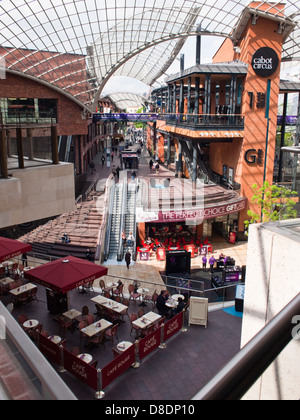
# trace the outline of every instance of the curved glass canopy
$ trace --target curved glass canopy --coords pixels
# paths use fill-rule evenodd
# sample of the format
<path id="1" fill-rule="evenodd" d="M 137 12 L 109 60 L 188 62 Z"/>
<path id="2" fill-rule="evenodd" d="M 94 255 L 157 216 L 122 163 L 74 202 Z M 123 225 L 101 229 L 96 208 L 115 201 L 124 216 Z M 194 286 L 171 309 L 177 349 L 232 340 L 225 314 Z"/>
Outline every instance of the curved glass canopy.
<path id="1" fill-rule="evenodd" d="M 127 76 L 135 78 L 151 86 L 163 75 L 176 58 L 187 38 L 198 34 L 213 35 L 234 38 L 236 26 L 242 27 L 240 19 L 242 12 L 250 5 L 249 0 L 200 0 L 100 0 L 1 0 L 0 5 L 0 57 L 5 58 L 7 71 L 20 72 L 27 77 L 32 77 L 59 90 L 90 110 L 95 109 L 96 103 L 109 79 L 114 76 Z M 283 52 L 283 59 L 288 60 L 300 59 L 300 34 L 299 30 L 300 0 L 293 1 L 288 0 L 284 1 L 284 20 L 281 2 L 259 2 L 251 3 L 251 8 L 265 14 L 271 13 L 279 18 L 284 32 L 287 21 L 295 22 L 293 29 L 286 37 Z"/>

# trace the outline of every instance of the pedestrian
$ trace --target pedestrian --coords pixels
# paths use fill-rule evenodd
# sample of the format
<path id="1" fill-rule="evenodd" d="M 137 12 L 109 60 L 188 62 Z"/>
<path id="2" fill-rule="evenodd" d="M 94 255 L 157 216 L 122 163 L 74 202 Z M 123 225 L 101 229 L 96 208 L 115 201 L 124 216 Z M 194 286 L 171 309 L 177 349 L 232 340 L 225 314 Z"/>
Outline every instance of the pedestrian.
<path id="1" fill-rule="evenodd" d="M 89 261 L 93 261 L 93 255 L 90 249 L 88 248 L 87 247 L 86 254 L 86 259 Z"/>
<path id="2" fill-rule="evenodd" d="M 91 173 L 92 173 L 96 171 L 95 169 L 95 165 L 93 161 L 90 163 Z"/>
<path id="3" fill-rule="evenodd" d="M 207 257 L 205 255 L 202 257 L 202 261 L 203 271 L 206 272 Z"/>
<path id="4" fill-rule="evenodd" d="M 23 265 L 23 267 L 28 267 L 27 255 L 25 252 L 23 255 L 22 253 L 22 258 L 21 258 Z"/>
<path id="5" fill-rule="evenodd" d="M 131 254 L 128 250 L 125 255 L 125 259 L 127 267 L 128 270 L 131 262 Z"/>
<path id="6" fill-rule="evenodd" d="M 105 158 L 103 154 L 101 158 L 102 166 L 104 166 L 105 160 Z"/>
<path id="7" fill-rule="evenodd" d="M 115 165 L 113 165 L 112 169 L 112 173 L 114 176 L 115 177 L 117 173 Z"/>
<path id="8" fill-rule="evenodd" d="M 157 163 L 155 168 L 156 170 L 156 174 L 159 174 L 159 171 L 160 167 L 158 163 Z"/>
<path id="9" fill-rule="evenodd" d="M 116 171 L 117 177 L 119 181 L 119 179 L 120 167 L 118 166 L 117 166 Z"/>
<path id="10" fill-rule="evenodd" d="M 112 162 L 113 162 L 114 156 L 114 152 L 112 150 L 111 157 Z"/>
<path id="11" fill-rule="evenodd" d="M 151 173 L 153 166 L 153 162 L 151 158 L 149 162 L 149 167 Z"/>
<path id="12" fill-rule="evenodd" d="M 214 271 L 214 264 L 216 260 L 215 259 L 213 255 L 212 255 L 209 260 L 210 269 L 211 275 Z"/>
<path id="13" fill-rule="evenodd" d="M 125 230 L 124 229 L 121 236 L 122 238 L 122 244 L 124 248 L 126 246 L 126 242 L 127 242 Z"/>
<path id="14" fill-rule="evenodd" d="M 134 169 L 131 173 L 131 179 L 134 180 L 136 179 L 136 173 Z"/>
<path id="15" fill-rule="evenodd" d="M 127 243 L 128 247 L 133 247 L 134 241 L 134 237 L 131 231 L 128 237 Z"/>

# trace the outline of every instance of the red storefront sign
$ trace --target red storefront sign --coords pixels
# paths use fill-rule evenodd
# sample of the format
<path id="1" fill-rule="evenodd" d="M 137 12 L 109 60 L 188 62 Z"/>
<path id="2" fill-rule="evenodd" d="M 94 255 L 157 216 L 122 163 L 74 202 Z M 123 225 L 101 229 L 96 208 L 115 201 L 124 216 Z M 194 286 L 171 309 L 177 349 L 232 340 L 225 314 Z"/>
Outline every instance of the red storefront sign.
<path id="1" fill-rule="evenodd" d="M 157 260 L 160 261 L 165 261 L 166 257 L 166 253 L 165 248 L 158 248 L 157 251 Z"/>
<path id="2" fill-rule="evenodd" d="M 171 337 L 176 333 L 179 332 L 182 327 L 183 323 L 183 312 L 181 312 L 164 324 L 164 341 L 165 341 Z"/>
<path id="3" fill-rule="evenodd" d="M 74 375 L 77 379 L 86 384 L 96 391 L 98 390 L 97 369 L 96 369 L 85 362 L 72 353 L 65 349 L 64 350 L 64 368 L 70 373 Z"/>
<path id="4" fill-rule="evenodd" d="M 154 350 L 160 345 L 161 333 L 161 328 L 159 328 L 139 341 L 139 356 L 141 360 L 144 358 Z"/>
<path id="5" fill-rule="evenodd" d="M 106 387 L 114 380 L 118 377 L 132 365 L 135 361 L 135 346 L 133 345 L 123 352 L 101 370 L 102 378 L 102 390 Z"/>
<path id="6" fill-rule="evenodd" d="M 46 359 L 50 361 L 59 365 L 60 363 L 60 358 L 61 350 L 59 346 L 49 339 L 43 335 L 39 334 L 39 349 Z"/>

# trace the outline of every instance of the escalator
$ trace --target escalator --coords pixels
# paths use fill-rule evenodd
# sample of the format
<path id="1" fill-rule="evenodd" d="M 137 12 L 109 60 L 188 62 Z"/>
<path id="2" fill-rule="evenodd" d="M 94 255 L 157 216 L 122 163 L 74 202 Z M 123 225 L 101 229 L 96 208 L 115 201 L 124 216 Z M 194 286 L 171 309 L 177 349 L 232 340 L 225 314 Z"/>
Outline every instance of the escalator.
<path id="1" fill-rule="evenodd" d="M 120 243 L 121 231 L 122 207 L 122 200 L 124 185 L 121 183 L 115 185 L 114 194 L 111 211 L 110 218 L 110 227 L 109 232 L 110 232 L 108 240 L 109 240 L 108 249 L 107 259 L 112 260 L 117 260 L 118 258 L 119 247 Z"/>
<path id="2" fill-rule="evenodd" d="M 68 136 L 62 135 L 64 136 L 60 136 L 59 141 L 59 161 L 62 162 L 69 162 L 70 151 L 71 147 L 72 140 L 72 136 Z"/>

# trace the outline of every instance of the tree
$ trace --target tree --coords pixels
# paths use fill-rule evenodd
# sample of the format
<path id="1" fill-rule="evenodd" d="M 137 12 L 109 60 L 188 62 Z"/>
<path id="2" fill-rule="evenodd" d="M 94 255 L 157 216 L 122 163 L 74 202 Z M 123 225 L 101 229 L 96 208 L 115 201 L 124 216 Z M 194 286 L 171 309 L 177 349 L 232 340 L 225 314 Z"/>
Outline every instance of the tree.
<path id="1" fill-rule="evenodd" d="M 251 202 L 261 207 L 261 214 L 258 214 L 249 209 L 247 213 L 250 218 L 251 219 L 244 222 L 247 229 L 250 224 L 272 221 L 292 219 L 297 217 L 297 212 L 295 209 L 298 193 L 289 189 L 284 186 L 271 185 L 266 181 L 261 189 L 257 184 L 253 184 L 252 189 L 254 194 L 251 200 Z"/>

